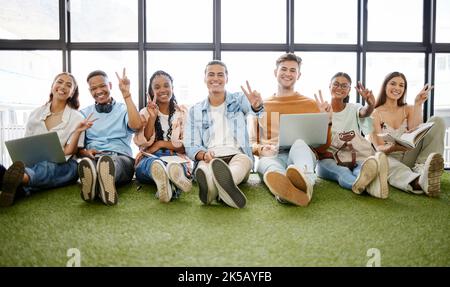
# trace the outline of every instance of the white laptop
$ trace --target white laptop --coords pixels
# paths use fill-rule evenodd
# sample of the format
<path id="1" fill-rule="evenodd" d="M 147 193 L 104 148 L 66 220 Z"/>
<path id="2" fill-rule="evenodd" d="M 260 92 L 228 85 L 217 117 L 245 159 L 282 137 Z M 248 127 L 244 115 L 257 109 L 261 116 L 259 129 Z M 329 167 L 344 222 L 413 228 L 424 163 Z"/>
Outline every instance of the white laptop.
<path id="1" fill-rule="evenodd" d="M 25 166 L 30 167 L 39 162 L 44 161 L 48 161 L 58 163 L 66 162 L 66 159 L 56 132 L 52 132 L 43 134 L 16 139 L 5 142 L 6 147 L 13 162 L 18 161 L 24 162 Z"/>
<path id="2" fill-rule="evenodd" d="M 279 130 L 279 146 L 280 150 L 289 149 L 297 139 L 301 139 L 310 146 L 315 147 L 325 144 L 327 141 L 327 136 L 329 117 L 327 113 L 306 113 L 302 114 L 286 114 L 280 115 Z"/>

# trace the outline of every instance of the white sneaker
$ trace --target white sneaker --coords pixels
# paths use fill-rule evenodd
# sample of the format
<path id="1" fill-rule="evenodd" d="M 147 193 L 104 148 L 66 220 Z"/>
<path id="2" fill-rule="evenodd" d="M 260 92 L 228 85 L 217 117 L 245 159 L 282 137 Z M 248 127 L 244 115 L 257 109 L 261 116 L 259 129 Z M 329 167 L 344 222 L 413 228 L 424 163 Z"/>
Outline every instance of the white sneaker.
<path id="1" fill-rule="evenodd" d="M 166 167 L 163 163 L 163 162 L 159 160 L 155 160 L 151 165 L 150 170 L 151 168 L 151 174 L 153 179 L 157 186 L 157 190 L 159 199 L 160 202 L 167 203 L 171 200 L 172 196 L 172 191 L 170 183 L 168 173 L 167 175 Z"/>
<path id="2" fill-rule="evenodd" d="M 372 196 L 378 198 L 384 199 L 388 198 L 389 194 L 389 186 L 387 181 L 388 175 L 389 165 L 387 157 L 384 153 L 378 151 L 375 155 L 376 162 L 377 160 L 378 169 L 376 177 L 367 187 L 367 192 Z"/>
<path id="3" fill-rule="evenodd" d="M 222 159 L 216 158 L 211 161 L 211 167 L 214 181 L 218 190 L 219 195 L 220 199 L 224 201 L 227 205 L 236 208 L 241 208 L 245 207 L 247 200 L 245 196 L 239 188 L 235 183 L 228 165 Z"/>
<path id="4" fill-rule="evenodd" d="M 358 176 L 352 186 L 352 191 L 357 194 L 361 194 L 374 179 L 376 178 L 378 169 L 378 165 L 376 160 L 374 156 L 371 156 L 365 160 L 362 164 L 359 175 Z"/>
<path id="5" fill-rule="evenodd" d="M 439 196 L 440 190 L 440 182 L 441 176 L 443 172 L 444 166 L 444 161 L 442 156 L 438 153 L 431 153 L 427 158 L 426 162 L 423 166 L 421 174 L 419 177 L 418 183 L 426 194 L 431 197 L 435 197 Z"/>
<path id="6" fill-rule="evenodd" d="M 104 204 L 109 205 L 113 205 L 117 204 L 118 200 L 118 196 L 115 185 L 115 168 L 113 159 L 109 156 L 101 156 L 97 163 L 98 181 L 99 185 L 100 197 Z"/>
<path id="7" fill-rule="evenodd" d="M 207 205 L 211 204 L 213 200 L 217 199 L 218 195 L 218 191 L 212 178 L 212 177 L 207 178 L 208 172 L 203 169 L 208 167 L 198 167 L 195 171 L 195 178 L 197 182 L 199 189 L 199 197 L 203 204 Z"/>
<path id="8" fill-rule="evenodd" d="M 186 177 L 183 166 L 179 163 L 174 162 L 170 162 L 167 166 L 167 171 L 169 178 L 178 188 L 184 192 L 188 192 L 191 190 L 192 186 L 192 181 Z"/>
<path id="9" fill-rule="evenodd" d="M 78 165 L 78 172 L 81 184 L 81 189 L 80 193 L 81 197 L 84 201 L 94 201 L 96 193 L 97 177 L 97 173 L 96 169 L 92 160 L 88 158 L 83 158 Z"/>

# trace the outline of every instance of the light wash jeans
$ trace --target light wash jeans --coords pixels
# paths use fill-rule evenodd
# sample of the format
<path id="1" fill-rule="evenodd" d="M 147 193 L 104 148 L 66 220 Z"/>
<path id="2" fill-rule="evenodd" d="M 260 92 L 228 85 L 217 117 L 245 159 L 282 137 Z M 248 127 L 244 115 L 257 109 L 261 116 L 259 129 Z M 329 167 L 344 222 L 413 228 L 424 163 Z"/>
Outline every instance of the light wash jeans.
<path id="1" fill-rule="evenodd" d="M 308 145 L 302 140 L 298 139 L 290 148 L 289 152 L 279 152 L 277 156 L 269 157 L 260 157 L 258 164 L 257 171 L 262 178 L 266 172 L 273 171 L 277 171 L 283 174 L 285 174 L 288 166 L 292 164 L 302 171 L 309 180 L 312 185 L 314 185 L 317 178 L 317 176 L 314 172 L 317 161 L 314 153 Z"/>
<path id="2" fill-rule="evenodd" d="M 338 182 L 341 187 L 351 190 L 352 189 L 352 185 L 356 179 L 360 172 L 361 168 L 361 162 L 356 162 L 357 166 L 353 170 L 353 171 L 346 167 L 338 165 L 334 159 L 325 159 L 318 161 L 316 172 L 318 176 L 325 179 L 332 180 Z"/>
<path id="3" fill-rule="evenodd" d="M 45 161 L 37 163 L 31 167 L 26 167 L 25 172 L 29 177 L 29 182 L 27 186 L 23 186 L 25 193 L 29 194 L 30 192 L 35 191 L 54 188 L 74 183 L 78 180 L 77 161 L 73 159 L 69 159 L 66 163 L 57 163 Z"/>
<path id="4" fill-rule="evenodd" d="M 141 161 L 138 164 L 135 172 L 136 178 L 140 183 L 144 183 L 149 184 L 154 183 L 154 181 L 151 173 L 150 170 L 152 164 L 156 159 L 157 161 L 159 157 L 166 156 L 175 155 L 177 154 L 171 154 L 169 150 L 158 150 L 157 152 L 152 155 L 154 155 L 158 157 L 158 158 L 150 157 L 143 157 Z M 188 177 L 186 164 L 182 164 L 186 177 Z M 164 161 L 163 164 L 167 165 Z"/>

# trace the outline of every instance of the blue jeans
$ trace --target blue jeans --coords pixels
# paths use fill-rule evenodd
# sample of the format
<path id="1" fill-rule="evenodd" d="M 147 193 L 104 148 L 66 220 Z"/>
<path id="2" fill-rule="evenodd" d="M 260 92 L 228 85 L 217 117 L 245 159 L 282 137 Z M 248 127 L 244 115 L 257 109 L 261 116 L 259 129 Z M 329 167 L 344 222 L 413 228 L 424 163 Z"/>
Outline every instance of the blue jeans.
<path id="1" fill-rule="evenodd" d="M 73 159 L 70 159 L 66 162 L 57 164 L 57 163 L 45 161 L 37 163 L 34 166 L 25 168 L 25 172 L 29 177 L 29 181 L 28 185 L 23 187 L 26 193 L 33 191 L 58 187 L 74 183 L 78 180 L 77 162 Z"/>
<path id="2" fill-rule="evenodd" d="M 271 157 L 260 157 L 259 160 L 257 170 L 261 178 L 268 172 L 275 171 L 285 174 L 286 170 L 289 165 L 294 165 L 298 168 L 305 173 L 305 175 L 309 180 L 312 185 L 314 185 L 317 177 L 314 172 L 316 164 L 316 156 L 308 145 L 302 140 L 298 138 L 290 148 L 289 152 L 285 151 L 279 152 L 277 156 Z"/>
<path id="3" fill-rule="evenodd" d="M 353 171 L 346 167 L 337 165 L 336 161 L 333 159 L 325 159 L 318 161 L 316 172 L 318 176 L 322 178 L 332 180 L 338 182 L 341 187 L 351 190 L 352 189 L 352 185 L 356 179 L 360 172 L 361 166 L 361 162 L 356 162 L 357 166 L 353 170 Z"/>
<path id="4" fill-rule="evenodd" d="M 169 150 L 159 150 L 153 154 L 158 158 L 148 156 L 144 157 L 138 164 L 135 170 L 136 179 L 141 183 L 145 183 L 150 184 L 154 182 L 152 175 L 150 171 L 150 168 L 153 162 L 154 161 L 159 159 L 159 157 L 166 156 L 174 155 L 176 154 L 171 154 Z M 185 164 L 183 164 L 184 172 L 185 170 L 185 174 L 187 177 L 187 168 Z M 162 163 L 166 164 L 165 162 Z"/>

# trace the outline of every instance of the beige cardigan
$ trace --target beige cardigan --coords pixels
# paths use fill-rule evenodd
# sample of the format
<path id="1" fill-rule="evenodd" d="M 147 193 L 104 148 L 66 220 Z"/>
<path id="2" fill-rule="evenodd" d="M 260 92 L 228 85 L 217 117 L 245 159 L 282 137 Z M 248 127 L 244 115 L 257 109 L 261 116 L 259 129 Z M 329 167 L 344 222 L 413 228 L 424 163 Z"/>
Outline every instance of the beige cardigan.
<path id="1" fill-rule="evenodd" d="M 186 121 L 188 113 L 188 108 L 182 105 L 178 105 L 174 114 L 172 118 L 172 130 L 171 141 L 174 147 L 178 148 L 183 145 L 183 139 L 184 125 Z M 136 157 L 136 165 L 143 156 L 142 151 L 145 151 L 148 147 L 152 146 L 155 141 L 156 135 L 156 129 L 153 133 L 149 140 L 146 139 L 144 134 L 145 124 L 140 130 L 136 132 L 133 139 L 134 143 L 138 146 L 140 151 Z M 150 116 L 146 107 L 140 110 L 140 115 L 144 116 L 144 117 L 147 122 Z M 178 155 L 182 157 L 184 155 Z"/>

